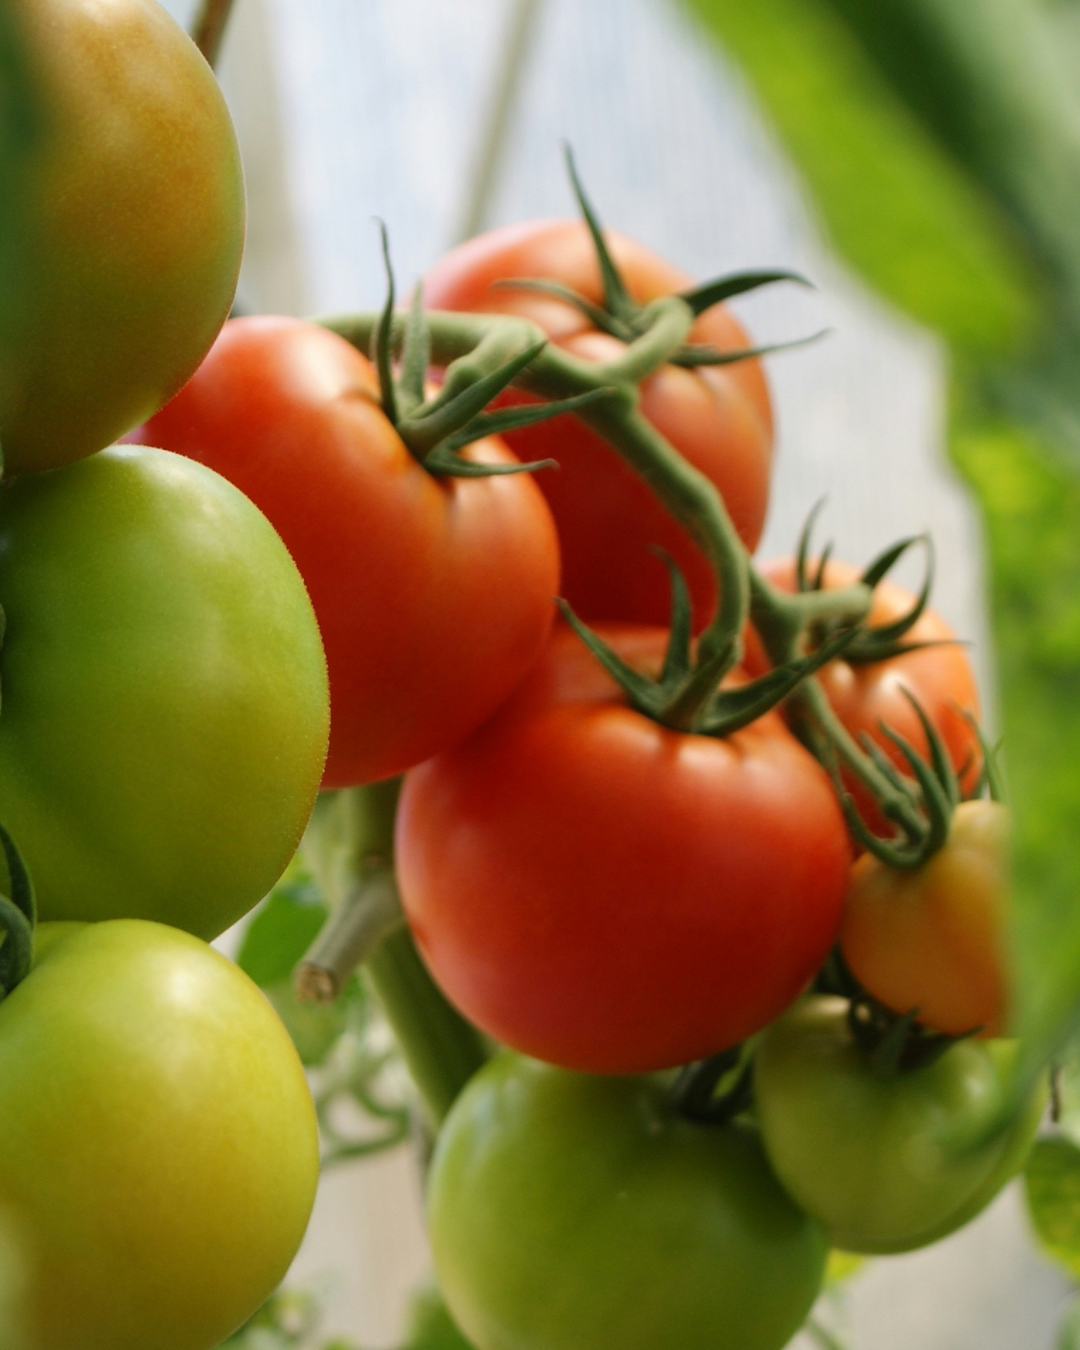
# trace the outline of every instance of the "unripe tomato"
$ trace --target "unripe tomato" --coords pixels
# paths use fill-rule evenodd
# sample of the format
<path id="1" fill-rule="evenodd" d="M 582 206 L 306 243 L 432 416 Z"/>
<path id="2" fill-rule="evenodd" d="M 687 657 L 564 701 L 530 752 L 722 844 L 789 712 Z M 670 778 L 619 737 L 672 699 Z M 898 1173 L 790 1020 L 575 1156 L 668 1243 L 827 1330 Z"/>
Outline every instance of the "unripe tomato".
<path id="1" fill-rule="evenodd" d="M 772 713 L 724 739 L 673 731 L 628 708 L 624 695 L 572 632 L 562 626 L 524 683 L 474 737 L 407 774 L 398 814 L 396 850 L 401 897 L 420 950 L 450 1001 L 495 1039 L 550 1062 L 593 1072 L 624 1073 L 658 1069 L 705 1057 L 759 1031 L 805 988 L 836 939 L 851 856 L 842 816 L 826 773 Z M 600 629 L 630 664 L 655 671 L 664 653 L 662 629 Z"/>
<path id="2" fill-rule="evenodd" d="M 240 969 L 190 935 L 156 924 L 124 920 L 67 928 L 44 947 L 31 974 L 0 1004 L 0 1134 L 0 1208 L 11 1221 L 28 1280 L 24 1301 L 34 1350 L 211 1350 L 254 1311 L 282 1277 L 306 1229 L 319 1173 L 315 1112 L 296 1051 L 267 1001 Z"/>
<path id="3" fill-rule="evenodd" d="M 987 800 L 963 801 L 956 810 L 947 843 L 917 870 L 892 869 L 868 854 L 859 859 L 852 870 L 840 940 L 845 960 L 857 980 L 875 998 L 901 1015 L 917 1008 L 919 1023 L 951 1035 L 966 1035 L 979 1028 L 988 1036 L 1000 1036 L 1006 1028 L 1007 994 L 1004 941 L 1008 814 L 1006 807 Z"/>
<path id="4" fill-rule="evenodd" d="M 768 1168 L 756 1131 L 738 1126 L 701 1126 L 678 1117 L 662 1085 L 647 1079 L 604 1079 L 571 1073 L 506 1054 L 487 1064 L 459 1097 L 440 1132 L 429 1179 L 429 1228 L 438 1275 L 449 1308 L 477 1350 L 780 1350 L 798 1330 L 820 1288 L 828 1248 L 820 1228 L 791 1203 Z"/>
<path id="5" fill-rule="evenodd" d="M 1016 1043 L 999 1041 L 959 1041 L 931 1064 L 887 1076 L 876 1072 L 870 1058 L 856 1043 L 847 1022 L 846 1000 L 814 996 L 795 1006 L 765 1032 L 756 1052 L 754 1082 L 758 1118 L 769 1159 L 782 1184 L 801 1207 L 825 1226 L 833 1245 L 846 1251 L 887 1254 L 924 1246 L 958 1229 L 981 1211 L 1021 1167 L 1042 1115 L 1046 1092 L 1035 1090 L 1024 1112 L 1008 1128 L 978 1143 L 979 1133 L 991 1125 L 1005 1105 Z"/>
<path id="6" fill-rule="evenodd" d="M 380 408 L 376 375 L 369 361 L 342 338 L 315 325 L 290 318 L 262 317 L 230 321 L 190 383 L 138 433 L 142 439 L 205 463 L 233 482 L 265 512 L 284 540 L 308 586 L 326 649 L 331 695 L 331 739 L 323 787 L 343 787 L 392 776 L 462 739 L 494 711 L 540 654 L 550 629 L 559 582 L 558 546 L 550 514 L 531 474 L 477 478 L 434 477 L 415 459 Z M 499 464 L 514 459 L 500 440 L 491 437 L 465 448 L 465 457 Z"/>
<path id="7" fill-rule="evenodd" d="M 243 182 L 238 149 L 227 109 L 213 74 L 187 35 L 154 0 L 9 0 L 36 83 L 44 120 L 20 209 L 27 254 L 0 342 L 0 440 L 8 473 L 55 467 L 99 450 L 158 408 L 194 370 L 227 315 L 238 275 L 244 232 Z"/>
<path id="8" fill-rule="evenodd" d="M 0 659 L 0 818 L 16 837 L 35 882 L 42 916 L 49 919 L 151 918 L 212 938 L 241 916 L 269 890 L 296 849 L 315 798 L 325 754 L 328 713 L 325 665 L 315 619 L 300 577 L 271 525 L 241 493 L 208 469 L 159 450 L 125 445 L 44 474 L 20 476 L 0 488 L 0 601 L 7 623 Z"/>
<path id="9" fill-rule="evenodd" d="M 678 562 L 690 585 L 698 628 L 703 627 L 715 604 L 715 580 L 704 555 L 682 527 L 674 522 L 645 483 L 593 432 L 571 414 L 507 434 L 506 439 L 517 456 L 528 461 L 552 457 L 560 464 L 559 472 L 537 476 L 558 526 L 563 565 L 563 595 L 582 618 L 666 625 L 671 615 L 668 574 L 649 546 L 661 546 Z M 545 294 L 494 286 L 498 280 L 544 277 L 564 283 L 595 303 L 603 302 L 601 276 L 592 241 L 583 221 L 545 219 L 493 229 L 457 247 L 437 263 L 424 278 L 424 303 L 431 309 L 512 314 L 532 319 L 564 350 L 587 361 L 610 361 L 625 349 L 617 339 L 598 331 L 574 306 Z M 666 364 L 640 384 L 642 412 L 682 455 L 717 486 L 743 542 L 752 550 L 760 538 L 767 506 L 772 453 L 772 414 L 761 362 L 746 360 L 724 366 L 688 369 Z M 632 297 L 640 303 L 689 289 L 693 283 L 683 272 L 623 235 L 608 230 L 604 235 Z M 696 320 L 688 340 L 728 351 L 750 346 L 747 335 L 732 313 L 719 304 Z"/>

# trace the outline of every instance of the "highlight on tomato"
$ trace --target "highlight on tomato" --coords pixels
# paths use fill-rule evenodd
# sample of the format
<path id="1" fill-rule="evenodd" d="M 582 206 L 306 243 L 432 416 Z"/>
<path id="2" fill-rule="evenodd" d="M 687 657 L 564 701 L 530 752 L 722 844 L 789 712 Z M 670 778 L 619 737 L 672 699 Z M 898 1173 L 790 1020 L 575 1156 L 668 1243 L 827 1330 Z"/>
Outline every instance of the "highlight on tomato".
<path id="1" fill-rule="evenodd" d="M 208 65 L 187 35 L 156 0 L 7 0 L 40 105 L 39 124 L 18 209 L 26 247 L 0 339 L 0 438 L 7 473 L 53 468 L 100 450 L 161 406 L 194 371 L 227 316 L 235 288 L 244 238 L 244 188 L 238 146 L 223 96 Z"/>
<path id="2" fill-rule="evenodd" d="M 242 493 L 204 467 L 157 449 L 122 445 L 51 472 L 17 477 L 0 485 L 0 601 L 7 623 L 0 659 L 0 818 L 16 838 L 34 878 L 43 919 L 147 918 L 174 924 L 206 938 L 214 937 L 245 913 L 274 885 L 299 843 L 315 798 L 326 751 L 328 708 L 325 664 L 314 615 L 301 579 L 273 527 Z"/>
<path id="3" fill-rule="evenodd" d="M 824 1233 L 784 1193 L 769 1168 L 756 1131 L 744 1125 L 702 1126 L 679 1116 L 664 1085 L 653 1078 L 592 1078 L 503 1053 L 480 1071 L 457 1100 L 439 1135 L 428 1185 L 428 1220 L 436 1267 L 448 1307 L 476 1350 L 659 1350 L 780 1350 L 798 1330 L 820 1289 L 827 1253 Z"/>
<path id="4" fill-rule="evenodd" d="M 623 694 L 573 632 L 560 626 L 542 659 L 506 704 L 472 738 L 407 774 L 398 814 L 396 854 L 403 907 L 425 961 L 450 1001 L 494 1039 L 552 1063 L 592 1072 L 631 1073 L 682 1064 L 731 1046 L 764 1027 L 805 988 L 836 939 L 851 856 L 843 818 L 827 774 L 772 712 L 724 738 L 674 731 L 629 708 Z M 664 655 L 665 631 L 614 627 L 597 630 L 635 667 L 656 671 Z"/>
<path id="5" fill-rule="evenodd" d="M 211 1350 L 258 1307 L 286 1272 L 307 1225 L 319 1174 L 315 1111 L 296 1050 L 265 997 L 239 968 L 195 938 L 162 925 L 133 919 L 93 924 L 41 925 L 35 969 L 0 1003 L 0 1126 L 5 1142 L 0 1163 L 0 1210 L 9 1222 L 25 1280 L 20 1306 L 34 1350 Z"/>
<path id="6" fill-rule="evenodd" d="M 559 585 L 559 551 L 551 516 L 531 473 L 473 477 L 433 474 L 407 446 L 384 410 L 379 381 L 371 363 L 338 335 L 301 320 L 271 317 L 232 319 L 186 387 L 138 433 L 141 438 L 199 461 L 226 476 L 265 512 L 290 550 L 310 592 L 327 654 L 331 703 L 331 740 L 322 786 L 337 787 L 372 781 L 401 772 L 467 735 L 497 708 L 538 656 L 550 631 Z M 499 438 L 487 435 L 461 450 L 467 465 L 510 469 L 518 463 Z"/>

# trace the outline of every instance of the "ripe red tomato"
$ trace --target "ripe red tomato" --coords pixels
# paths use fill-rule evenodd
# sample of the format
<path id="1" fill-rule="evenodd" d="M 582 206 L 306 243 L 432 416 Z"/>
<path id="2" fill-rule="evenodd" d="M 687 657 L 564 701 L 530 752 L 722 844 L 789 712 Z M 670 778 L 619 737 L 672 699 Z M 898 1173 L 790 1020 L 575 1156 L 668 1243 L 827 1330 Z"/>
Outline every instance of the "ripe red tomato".
<path id="1" fill-rule="evenodd" d="M 227 316 L 236 284 L 244 238 L 244 193 L 239 151 L 225 102 L 212 71 L 183 30 L 155 0 L 12 0 L 8 6 L 25 48 L 43 116 L 43 133 L 35 144 L 17 209 L 26 250 L 0 342 L 0 438 L 7 472 L 53 468 L 98 451 L 162 405 L 194 370 Z"/>
<path id="2" fill-rule="evenodd" d="M 920 1023 L 951 1035 L 963 1036 L 980 1027 L 990 1036 L 1004 1035 L 1008 998 L 1005 952 L 1005 907 L 1008 813 L 1003 805 L 985 800 L 962 802 L 956 810 L 946 844 L 918 869 L 898 871 L 865 854 L 853 868 L 840 939 L 846 963 L 860 984 L 881 1003 L 901 1014 L 918 1008 Z"/>
<path id="3" fill-rule="evenodd" d="M 558 525 L 563 563 L 563 594 L 581 618 L 667 625 L 671 613 L 667 572 L 648 547 L 660 545 L 676 560 L 688 578 L 698 627 L 703 626 L 715 605 L 715 586 L 707 561 L 685 531 L 670 518 L 650 490 L 597 435 L 570 414 L 507 435 L 510 446 L 521 459 L 556 458 L 561 470 L 537 477 Z M 590 236 L 582 221 L 539 220 L 492 230 L 454 249 L 424 279 L 424 298 L 428 308 L 519 315 L 535 321 L 563 349 L 588 361 L 609 361 L 624 349 L 618 340 L 591 327 L 585 316 L 565 301 L 523 290 L 492 288 L 500 278 L 549 278 L 568 285 L 593 302 L 602 302 L 601 276 Z M 683 456 L 717 485 L 743 542 L 753 551 L 760 537 L 767 506 L 772 442 L 772 415 L 761 362 L 748 360 L 725 366 L 691 370 L 667 364 L 641 384 L 642 412 Z M 628 238 L 611 231 L 605 237 L 633 299 L 643 303 L 693 285 L 683 273 Z M 729 311 L 717 305 L 696 320 L 690 340 L 728 350 L 749 346 L 747 335 Z"/>
<path id="4" fill-rule="evenodd" d="M 413 457 L 381 410 L 374 368 L 349 343 L 316 325 L 289 318 L 262 317 L 231 320 L 189 384 L 137 434 L 140 439 L 208 464 L 244 491 L 264 512 L 282 536 L 307 584 L 325 645 L 331 692 L 331 740 L 323 787 L 342 787 L 397 774 L 468 735 L 509 694 L 544 647 L 559 588 L 558 544 L 550 513 L 530 475 L 436 479 Z M 507 462 L 514 459 L 499 440 L 487 438 L 463 452 L 478 461 Z"/>
<path id="5" fill-rule="evenodd" d="M 964 648 L 949 625 L 934 611 L 926 610 L 902 639 L 907 643 L 938 643 L 875 663 L 852 663 L 841 657 L 826 664 L 816 675 L 844 727 L 857 739 L 868 734 L 901 769 L 908 769 L 902 753 L 881 730 L 882 722 L 904 737 L 924 756 L 930 750 L 919 717 L 904 691 L 914 695 L 941 736 L 965 793 L 973 790 L 978 779 L 982 761 L 978 735 L 968 716 L 978 719 L 980 706 L 973 670 Z M 875 627 L 895 622 L 911 611 L 916 597 L 905 588 L 887 578 L 876 586 L 868 622 Z M 876 832 L 888 833 L 887 826 L 870 794 L 850 775 L 844 778 L 864 819 Z M 789 591 L 795 591 L 795 563 L 791 558 L 765 563 L 758 569 L 777 586 Z M 841 561 L 829 560 L 823 581 L 826 589 L 839 589 L 858 581 L 861 570 Z M 769 666 L 757 635 L 748 629 L 744 665 L 753 676 L 761 675 Z"/>
<path id="6" fill-rule="evenodd" d="M 397 846 L 400 891 L 410 925 L 435 978 L 463 1013 L 496 1039 L 551 1063 L 594 1072 L 628 1073 L 657 1069 L 707 1056 L 758 1031 L 794 999 L 819 966 L 837 935 L 850 858 L 844 823 L 826 773 L 772 713 L 724 740 L 670 731 L 629 708 L 615 684 L 567 629 L 558 629 L 544 657 L 504 707 L 470 740 L 413 771 L 406 779 L 398 817 Z M 660 630 L 610 628 L 604 633 L 626 659 L 645 668 L 658 666 L 666 635 Z"/>

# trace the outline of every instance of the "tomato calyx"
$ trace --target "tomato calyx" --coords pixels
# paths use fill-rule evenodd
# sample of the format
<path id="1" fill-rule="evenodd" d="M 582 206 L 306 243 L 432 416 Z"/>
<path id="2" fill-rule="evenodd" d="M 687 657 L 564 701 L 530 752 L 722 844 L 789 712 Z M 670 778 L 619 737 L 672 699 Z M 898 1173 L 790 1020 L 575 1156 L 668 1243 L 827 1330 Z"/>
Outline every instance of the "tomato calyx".
<path id="1" fill-rule="evenodd" d="M 434 476 L 485 477 L 523 473 L 558 467 L 553 458 L 525 463 L 486 463 L 465 458 L 460 452 L 477 440 L 537 423 L 566 412 L 576 411 L 611 394 L 604 386 L 542 404 L 484 412 L 490 403 L 527 368 L 547 345 L 546 338 L 521 346 L 519 334 L 482 341 L 472 353 L 450 364 L 442 388 L 428 399 L 425 384 L 431 357 L 430 335 L 419 284 L 402 329 L 400 375 L 395 378 L 393 356 L 395 329 L 395 286 L 386 227 L 379 221 L 388 295 L 372 335 L 372 360 L 378 374 L 382 410 L 414 457 Z"/>
<path id="2" fill-rule="evenodd" d="M 0 840 L 7 866 L 11 889 L 11 898 L 0 894 L 0 928 L 3 934 L 0 944 L 0 1000 L 6 997 L 30 973 L 33 957 L 33 938 L 37 914 L 36 900 L 32 880 L 18 847 L 6 827 L 0 824 Z"/>
<path id="3" fill-rule="evenodd" d="M 505 278 L 492 284 L 497 288 L 535 291 L 562 300 L 580 311 L 596 329 L 631 345 L 649 332 L 660 313 L 674 301 L 680 302 L 694 319 L 716 305 L 769 284 L 787 281 L 810 287 L 811 283 L 802 275 L 786 269 L 769 269 L 726 274 L 671 297 L 643 305 L 633 298 L 604 238 L 603 228 L 581 182 L 570 145 L 564 145 L 565 163 L 575 198 L 590 235 L 600 270 L 604 301 L 599 305 L 568 285 L 546 278 Z M 816 340 L 824 334 L 818 332 L 803 339 L 725 351 L 707 344 L 682 341 L 662 358 L 669 363 L 688 368 L 725 365 L 757 358 Z"/>
<path id="4" fill-rule="evenodd" d="M 704 1060 L 683 1066 L 670 1089 L 675 1111 L 684 1118 L 699 1124 L 718 1126 L 726 1125 L 750 1108 L 753 1102 L 753 1055 L 743 1043 L 729 1048 Z"/>

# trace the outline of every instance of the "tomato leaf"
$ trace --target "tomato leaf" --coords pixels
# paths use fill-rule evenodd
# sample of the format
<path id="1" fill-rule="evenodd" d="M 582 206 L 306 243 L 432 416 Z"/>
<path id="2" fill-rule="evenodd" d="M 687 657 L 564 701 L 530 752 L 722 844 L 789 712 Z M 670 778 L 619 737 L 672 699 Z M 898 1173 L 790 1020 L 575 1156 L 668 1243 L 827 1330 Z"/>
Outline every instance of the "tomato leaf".
<path id="1" fill-rule="evenodd" d="M 1065 1138 L 1038 1139 L 1033 1146 L 1025 1168 L 1025 1188 L 1029 1212 L 1040 1246 L 1074 1277 L 1080 1279 L 1080 1148 Z"/>
<path id="2" fill-rule="evenodd" d="M 289 979 L 296 964 L 301 960 L 320 930 L 328 914 L 328 908 L 309 873 L 295 863 L 255 913 L 247 928 L 236 959 L 241 968 L 260 986 L 267 987 Z"/>

